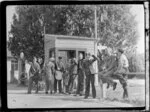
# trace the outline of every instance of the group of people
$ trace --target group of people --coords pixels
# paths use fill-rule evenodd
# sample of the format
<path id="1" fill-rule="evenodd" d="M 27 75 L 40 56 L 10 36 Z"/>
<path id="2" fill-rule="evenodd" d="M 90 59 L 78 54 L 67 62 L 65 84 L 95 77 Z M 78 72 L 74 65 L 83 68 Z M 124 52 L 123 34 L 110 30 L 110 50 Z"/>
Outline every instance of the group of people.
<path id="1" fill-rule="evenodd" d="M 29 71 L 30 77 L 29 76 L 28 92 L 30 95 L 32 88 L 33 82 L 37 84 L 38 85 L 39 76 L 44 76 L 45 86 L 46 84 L 45 92 L 47 95 L 49 91 L 51 95 L 57 93 L 57 83 L 58 85 L 58 90 L 60 94 L 74 94 L 74 96 L 80 95 L 81 96 L 85 95 L 84 96 L 85 100 L 89 97 L 90 89 L 90 85 L 91 83 L 92 91 L 92 98 L 96 98 L 95 78 L 95 74 L 98 74 L 99 83 L 107 83 L 107 87 L 108 89 L 111 85 L 115 91 L 117 84 L 114 80 L 114 79 L 118 79 L 120 82 L 122 86 L 124 91 L 123 94 L 123 98 L 127 98 L 128 97 L 127 84 L 127 77 L 126 73 L 128 72 L 128 66 L 129 66 L 127 58 L 124 54 L 122 49 L 118 49 L 118 52 L 114 55 L 110 54 L 107 49 L 106 49 L 104 53 L 103 52 L 101 56 L 96 57 L 95 55 L 91 55 L 90 53 L 86 53 L 85 59 L 84 60 L 83 55 L 81 52 L 77 61 L 75 58 L 70 59 L 67 64 L 63 64 L 62 57 L 58 57 L 58 58 L 57 62 L 54 56 L 54 55 L 50 57 L 48 61 L 43 64 L 43 66 L 40 66 L 37 61 L 36 57 L 34 57 L 31 67 Z M 98 62 L 98 73 L 96 73 L 93 63 L 97 60 Z M 75 82 L 77 86 L 75 92 L 74 90 Z M 38 88 L 37 86 L 36 93 L 38 92 Z"/>

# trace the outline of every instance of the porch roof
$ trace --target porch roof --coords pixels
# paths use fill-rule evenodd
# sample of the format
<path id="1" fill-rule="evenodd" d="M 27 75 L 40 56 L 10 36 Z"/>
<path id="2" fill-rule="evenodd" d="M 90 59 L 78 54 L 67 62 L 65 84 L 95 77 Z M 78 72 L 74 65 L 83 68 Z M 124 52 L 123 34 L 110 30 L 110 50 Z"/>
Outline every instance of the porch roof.
<path id="1" fill-rule="evenodd" d="M 49 34 L 45 34 L 46 38 L 48 36 L 55 37 L 57 39 L 69 39 L 82 40 L 89 40 L 94 41 L 96 39 L 94 38 L 85 37 L 79 36 L 75 36 L 61 35 L 55 35 Z"/>

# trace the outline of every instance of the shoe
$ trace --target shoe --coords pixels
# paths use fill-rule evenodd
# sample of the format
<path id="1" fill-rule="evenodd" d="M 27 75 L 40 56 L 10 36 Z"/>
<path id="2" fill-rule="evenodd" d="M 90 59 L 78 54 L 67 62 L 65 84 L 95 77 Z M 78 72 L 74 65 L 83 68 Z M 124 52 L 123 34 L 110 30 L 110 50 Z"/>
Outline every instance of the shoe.
<path id="1" fill-rule="evenodd" d="M 95 97 L 97 96 L 93 97 L 93 99 L 97 98 Z"/>
<path id="2" fill-rule="evenodd" d="M 117 85 L 116 81 L 113 86 L 113 90 L 115 90 Z"/>
<path id="3" fill-rule="evenodd" d="M 27 94 L 31 94 L 31 92 L 27 92 Z"/>
<path id="4" fill-rule="evenodd" d="M 82 96 L 82 94 L 79 94 L 79 96 Z"/>
<path id="5" fill-rule="evenodd" d="M 48 94 L 48 92 L 45 92 L 45 94 Z"/>
<path id="6" fill-rule="evenodd" d="M 107 85 L 107 89 L 108 89 L 110 85 L 108 83 Z"/>
<path id="7" fill-rule="evenodd" d="M 86 97 L 85 95 L 84 99 L 88 99 L 87 95 Z"/>
<path id="8" fill-rule="evenodd" d="M 59 94 L 63 94 L 63 92 L 59 92 Z"/>

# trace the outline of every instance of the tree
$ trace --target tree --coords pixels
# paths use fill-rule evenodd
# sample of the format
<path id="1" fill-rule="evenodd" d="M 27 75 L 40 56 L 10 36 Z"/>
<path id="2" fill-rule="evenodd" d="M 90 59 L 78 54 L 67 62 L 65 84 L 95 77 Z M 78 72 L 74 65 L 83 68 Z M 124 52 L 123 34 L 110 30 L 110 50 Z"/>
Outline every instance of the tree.
<path id="1" fill-rule="evenodd" d="M 13 37 L 9 39 L 8 46 L 10 50 L 15 57 L 18 57 L 21 51 L 23 51 L 27 59 L 30 60 L 34 55 L 37 56 L 44 57 L 44 42 L 42 36 L 44 27 L 44 25 L 46 29 L 46 33 L 51 34 L 56 34 L 82 36 L 87 37 L 89 38 L 94 37 L 94 5 L 29 5 L 25 5 L 23 6 L 17 6 L 16 9 L 16 15 L 14 15 L 10 33 Z M 134 20 L 134 16 L 130 13 L 130 9 L 131 7 L 127 5 L 97 5 L 98 30 L 98 34 L 99 42 L 100 43 L 109 47 L 116 47 L 114 48 L 127 46 L 127 48 L 136 44 L 136 41 L 138 36 L 136 28 L 136 21 Z"/>
<path id="2" fill-rule="evenodd" d="M 44 52 L 44 51 L 40 49 L 43 49 L 43 41 L 41 37 L 42 32 L 43 30 L 41 26 L 40 19 L 40 12 L 36 9 L 39 7 L 29 6 L 18 6 L 16 9 L 16 11 L 17 15 L 14 15 L 13 18 L 13 24 L 11 25 L 11 29 L 10 33 L 14 36 L 11 38 L 9 38 L 8 46 L 12 53 L 15 57 L 19 57 L 20 52 L 23 51 L 25 55 L 28 60 L 31 60 L 33 56 L 43 56 Z"/>

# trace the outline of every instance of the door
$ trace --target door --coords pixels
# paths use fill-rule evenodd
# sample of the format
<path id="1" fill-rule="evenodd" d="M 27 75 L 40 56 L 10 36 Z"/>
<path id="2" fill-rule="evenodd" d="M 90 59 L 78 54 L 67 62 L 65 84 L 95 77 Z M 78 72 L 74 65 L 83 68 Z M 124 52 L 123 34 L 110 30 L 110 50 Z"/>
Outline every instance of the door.
<path id="1" fill-rule="evenodd" d="M 85 51 L 78 51 L 78 56 L 81 52 L 83 55 L 83 59 L 85 59 Z"/>
<path id="2" fill-rule="evenodd" d="M 62 61 L 65 67 L 66 67 L 67 61 L 67 52 L 65 51 L 58 51 L 58 57 L 62 57 Z"/>

